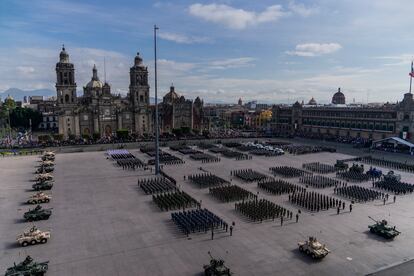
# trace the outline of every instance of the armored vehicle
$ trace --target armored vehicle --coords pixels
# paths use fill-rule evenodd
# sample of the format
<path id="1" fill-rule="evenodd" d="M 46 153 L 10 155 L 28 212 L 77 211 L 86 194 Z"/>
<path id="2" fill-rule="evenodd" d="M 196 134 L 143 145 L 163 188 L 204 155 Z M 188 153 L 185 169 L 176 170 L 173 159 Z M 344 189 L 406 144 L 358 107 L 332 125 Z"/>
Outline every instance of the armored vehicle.
<path id="1" fill-rule="evenodd" d="M 309 237 L 308 241 L 300 242 L 298 243 L 299 249 L 299 251 L 304 252 L 308 255 L 309 255 L 314 259 L 320 259 L 325 257 L 330 251 L 325 245 L 320 243 L 315 237 Z"/>
<path id="2" fill-rule="evenodd" d="M 208 252 L 209 255 L 211 259 L 210 260 L 210 264 L 208 265 L 204 265 L 203 267 L 205 276 L 230 276 L 231 274 L 230 269 L 228 268 L 224 265 L 224 261 L 220 259 L 221 260 L 215 259 L 213 258 L 210 252 Z"/>
<path id="3" fill-rule="evenodd" d="M 30 197 L 27 201 L 28 204 L 32 204 L 47 203 L 51 200 L 52 197 L 49 195 L 43 192 L 38 192 L 30 196 Z M 34 185 L 36 185 L 35 183 Z"/>
<path id="4" fill-rule="evenodd" d="M 18 264 L 8 268 L 5 273 L 5 276 L 22 276 L 43 275 L 47 272 L 48 268 L 48 261 L 44 262 L 37 263 L 33 261 L 33 259 L 29 256 L 27 256 L 24 261 Z"/>
<path id="5" fill-rule="evenodd" d="M 50 232 L 48 231 L 43 231 L 39 230 L 35 225 L 28 230 L 24 231 L 22 234 L 18 235 L 16 239 L 18 243 L 24 247 L 28 246 L 29 245 L 34 245 L 40 243 L 44 244 L 45 243 L 50 239 Z"/>
<path id="6" fill-rule="evenodd" d="M 28 222 L 29 221 L 46 220 L 49 219 L 49 218 L 52 213 L 51 208 L 47 209 L 43 209 L 40 205 L 37 205 L 35 208 L 24 213 L 24 220 L 25 218 Z"/>
<path id="7" fill-rule="evenodd" d="M 42 161 L 40 165 L 38 166 L 52 167 L 54 166 L 54 162 L 52 161 Z"/>
<path id="8" fill-rule="evenodd" d="M 345 170 L 347 170 L 349 166 L 348 165 L 348 164 L 341 160 L 337 160 L 335 166 L 334 164 L 335 169 L 340 171 Z"/>
<path id="9" fill-rule="evenodd" d="M 392 170 L 390 171 L 385 175 L 384 176 L 384 180 L 387 181 L 397 181 L 397 182 L 401 180 L 401 175 L 398 175 Z"/>
<path id="10" fill-rule="evenodd" d="M 382 175 L 382 171 L 376 168 L 374 168 L 370 167 L 370 169 L 365 173 L 368 175 L 372 178 L 380 178 Z"/>
<path id="11" fill-rule="evenodd" d="M 53 175 L 52 175 L 48 173 L 40 173 L 42 174 L 37 174 L 35 180 L 38 181 L 42 181 L 53 180 Z"/>
<path id="12" fill-rule="evenodd" d="M 32 188 L 37 191 L 44 190 L 51 190 L 51 189 L 53 186 L 53 182 L 51 181 L 45 181 L 43 182 L 39 182 L 32 185 Z"/>
<path id="13" fill-rule="evenodd" d="M 353 164 L 349 169 L 350 172 L 360 173 L 364 173 L 364 167 L 361 163 L 360 167 L 358 164 Z"/>
<path id="14" fill-rule="evenodd" d="M 36 171 L 37 174 L 43 174 L 50 173 L 54 171 L 54 167 L 50 166 L 40 166 Z"/>
<path id="15" fill-rule="evenodd" d="M 391 226 L 387 224 L 389 223 L 385 220 L 378 221 L 369 216 L 369 218 L 375 222 L 375 224 L 367 226 L 370 230 L 370 232 L 378 235 L 383 237 L 387 239 L 392 239 L 399 235 L 402 232 L 397 231 L 395 227 L 396 226 Z"/>

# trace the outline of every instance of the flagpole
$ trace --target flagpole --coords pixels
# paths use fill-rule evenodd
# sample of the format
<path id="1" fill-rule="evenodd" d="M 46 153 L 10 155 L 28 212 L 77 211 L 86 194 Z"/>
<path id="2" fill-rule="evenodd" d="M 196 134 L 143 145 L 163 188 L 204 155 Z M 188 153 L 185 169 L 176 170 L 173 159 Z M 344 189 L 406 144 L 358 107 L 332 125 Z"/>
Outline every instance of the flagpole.
<path id="1" fill-rule="evenodd" d="M 411 66 L 410 81 L 410 85 L 409 92 L 411 95 L 412 89 L 412 80 L 414 72 L 413 67 L 413 62 L 412 60 Z"/>
<path id="2" fill-rule="evenodd" d="M 155 174 L 158 175 L 159 173 L 160 168 L 159 163 L 159 121 L 158 114 L 157 83 L 157 32 L 158 28 L 155 24 L 154 27 L 154 65 L 155 73 L 154 77 L 155 103 Z"/>

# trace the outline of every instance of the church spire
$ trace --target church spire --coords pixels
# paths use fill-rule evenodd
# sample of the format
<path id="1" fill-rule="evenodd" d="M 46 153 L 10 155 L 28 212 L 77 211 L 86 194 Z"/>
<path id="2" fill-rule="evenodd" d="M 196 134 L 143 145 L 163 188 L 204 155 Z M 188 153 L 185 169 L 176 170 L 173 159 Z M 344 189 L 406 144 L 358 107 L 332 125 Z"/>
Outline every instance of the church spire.
<path id="1" fill-rule="evenodd" d="M 99 78 L 97 74 L 97 69 L 95 64 L 94 63 L 93 72 L 92 80 L 99 81 Z"/>

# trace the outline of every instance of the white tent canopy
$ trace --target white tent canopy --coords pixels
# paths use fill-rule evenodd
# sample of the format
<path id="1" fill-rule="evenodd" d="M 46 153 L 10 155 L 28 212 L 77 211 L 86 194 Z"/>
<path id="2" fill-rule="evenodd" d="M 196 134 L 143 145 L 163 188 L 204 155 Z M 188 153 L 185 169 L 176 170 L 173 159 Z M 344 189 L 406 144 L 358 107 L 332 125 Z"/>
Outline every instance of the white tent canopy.
<path id="1" fill-rule="evenodd" d="M 403 139 L 398 137 L 389 137 L 387 138 L 375 141 L 372 144 L 372 148 L 375 148 L 382 147 L 385 145 L 387 145 L 388 147 L 386 148 L 390 148 L 389 146 L 392 146 L 394 150 L 399 149 L 407 149 L 407 151 L 412 152 L 414 152 L 414 144 Z"/>

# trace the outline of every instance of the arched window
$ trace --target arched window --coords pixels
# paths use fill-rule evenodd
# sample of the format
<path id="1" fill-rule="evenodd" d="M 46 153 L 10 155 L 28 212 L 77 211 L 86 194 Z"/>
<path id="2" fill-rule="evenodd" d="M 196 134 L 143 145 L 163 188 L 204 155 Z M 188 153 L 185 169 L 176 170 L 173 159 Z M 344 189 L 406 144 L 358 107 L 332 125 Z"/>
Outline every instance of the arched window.
<path id="1" fill-rule="evenodd" d="M 65 96 L 65 102 L 68 103 L 69 101 L 69 96 L 67 93 Z"/>

